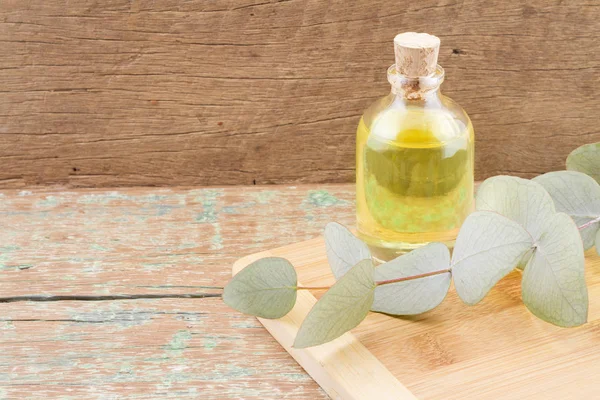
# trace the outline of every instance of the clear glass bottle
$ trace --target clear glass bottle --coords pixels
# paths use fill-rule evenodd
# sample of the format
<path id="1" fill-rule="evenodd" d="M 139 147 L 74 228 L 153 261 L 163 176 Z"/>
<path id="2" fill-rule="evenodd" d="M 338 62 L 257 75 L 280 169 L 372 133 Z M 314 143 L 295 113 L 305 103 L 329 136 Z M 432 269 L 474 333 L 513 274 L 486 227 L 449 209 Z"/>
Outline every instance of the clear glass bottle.
<path id="1" fill-rule="evenodd" d="M 398 35 L 395 39 L 396 64 L 388 68 L 388 80 L 392 86 L 390 94 L 371 105 L 362 116 L 357 131 L 356 171 L 357 193 L 357 224 L 359 236 L 369 245 L 375 257 L 383 262 L 431 242 L 442 242 L 452 247 L 460 226 L 473 207 L 474 167 L 474 131 L 468 115 L 457 103 L 440 93 L 440 86 L 444 79 L 444 70 L 436 63 L 440 39 L 430 35 L 409 33 Z"/>

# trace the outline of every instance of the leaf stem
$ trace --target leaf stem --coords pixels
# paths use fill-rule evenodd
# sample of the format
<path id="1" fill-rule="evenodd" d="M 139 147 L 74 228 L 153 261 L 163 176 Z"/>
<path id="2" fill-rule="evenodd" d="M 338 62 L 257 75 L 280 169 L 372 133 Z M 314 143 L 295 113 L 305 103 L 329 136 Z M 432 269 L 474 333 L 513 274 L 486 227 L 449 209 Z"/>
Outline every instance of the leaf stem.
<path id="1" fill-rule="evenodd" d="M 375 283 L 377 286 L 391 284 L 406 281 L 419 279 L 431 276 L 433 276 L 451 272 L 451 269 L 446 269 L 442 270 L 439 270 L 412 276 L 397 278 L 388 280 L 380 281 L 376 281 Z M 327 290 L 332 287 L 327 286 L 313 287 L 299 286 L 296 290 Z"/>
<path id="2" fill-rule="evenodd" d="M 406 281 L 418 279 L 427 277 L 446 273 L 450 273 L 452 271 L 449 269 L 445 269 L 443 270 L 439 270 L 412 276 L 404 277 L 393 279 L 375 282 L 378 286 Z"/>
<path id="3" fill-rule="evenodd" d="M 315 287 L 311 287 L 299 286 L 295 289 L 300 290 L 327 290 L 331 288 L 330 286 Z"/>
<path id="4" fill-rule="evenodd" d="M 600 222 L 600 217 L 598 217 L 594 219 L 589 221 L 586 223 L 578 227 L 579 230 L 582 230 L 594 224 L 595 223 Z"/>

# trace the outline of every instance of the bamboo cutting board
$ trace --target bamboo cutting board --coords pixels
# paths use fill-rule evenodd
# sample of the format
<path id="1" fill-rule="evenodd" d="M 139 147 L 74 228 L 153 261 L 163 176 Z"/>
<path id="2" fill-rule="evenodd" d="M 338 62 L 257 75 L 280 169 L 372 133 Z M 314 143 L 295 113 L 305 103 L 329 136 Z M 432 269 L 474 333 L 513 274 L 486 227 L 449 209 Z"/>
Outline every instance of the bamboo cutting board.
<path id="1" fill-rule="evenodd" d="M 434 310 L 418 316 L 401 318 L 371 312 L 359 327 L 330 343 L 307 349 L 292 349 L 291 345 L 302 321 L 321 293 L 300 291 L 294 309 L 286 316 L 278 320 L 259 319 L 274 337 L 333 399 L 379 400 L 488 399 L 600 399 L 600 259 L 593 249 L 586 253 L 586 275 L 590 302 L 588 323 L 578 328 L 559 328 L 536 318 L 522 304 L 520 292 L 520 272 L 516 271 L 501 280 L 482 302 L 475 306 L 468 306 L 462 303 L 452 287 L 443 303 Z M 257 259 L 270 256 L 283 257 L 293 262 L 302 285 L 311 286 L 332 285 L 334 280 L 327 263 L 323 238 L 319 238 L 251 255 L 238 260 L 233 267 L 234 274 Z"/>

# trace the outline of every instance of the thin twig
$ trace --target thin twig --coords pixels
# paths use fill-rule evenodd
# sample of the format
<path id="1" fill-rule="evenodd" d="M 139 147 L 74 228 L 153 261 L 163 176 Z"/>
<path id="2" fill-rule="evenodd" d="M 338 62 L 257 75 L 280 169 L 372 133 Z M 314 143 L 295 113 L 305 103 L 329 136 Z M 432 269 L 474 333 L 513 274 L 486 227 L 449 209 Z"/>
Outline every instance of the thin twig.
<path id="1" fill-rule="evenodd" d="M 440 270 L 421 274 L 417 275 L 399 278 L 381 281 L 377 281 L 376 283 L 378 286 L 406 281 L 418 279 L 427 277 L 441 274 L 450 273 L 451 271 L 450 269 L 446 269 L 444 270 Z"/>
<path id="2" fill-rule="evenodd" d="M 297 287 L 298 290 L 327 290 L 331 288 L 330 286 L 316 287 L 307 287 L 301 286 L 303 287 Z"/>
<path id="3" fill-rule="evenodd" d="M 450 273 L 451 271 L 450 269 L 440 270 L 421 274 L 412 276 L 404 277 L 393 279 L 374 282 L 378 286 L 396 283 L 406 281 L 424 278 L 426 277 L 433 276 L 446 273 Z M 332 287 L 326 286 L 322 287 L 297 287 L 298 290 L 327 290 Z"/>
<path id="4" fill-rule="evenodd" d="M 578 227 L 579 230 L 582 230 L 594 224 L 595 223 L 600 222 L 600 217 L 598 217 L 594 219 L 589 221 L 586 223 Z"/>

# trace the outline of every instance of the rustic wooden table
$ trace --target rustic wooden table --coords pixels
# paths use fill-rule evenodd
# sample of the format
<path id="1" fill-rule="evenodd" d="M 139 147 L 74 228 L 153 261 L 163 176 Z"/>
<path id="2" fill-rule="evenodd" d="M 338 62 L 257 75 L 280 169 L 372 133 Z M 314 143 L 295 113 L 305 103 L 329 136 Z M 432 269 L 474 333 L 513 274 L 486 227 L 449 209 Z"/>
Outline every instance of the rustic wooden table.
<path id="1" fill-rule="evenodd" d="M 261 186 L 199 189 L 179 188 L 168 189 L 140 188 L 109 190 L 88 189 L 65 191 L 36 190 L 0 193 L 0 297 L 1 307 L 0 398 L 123 398 L 282 399 L 327 399 L 326 395 L 262 327 L 256 319 L 231 310 L 215 295 L 230 278 L 232 263 L 240 256 L 318 236 L 327 222 L 333 220 L 352 225 L 354 221 L 353 185 L 314 185 L 310 186 Z"/>

